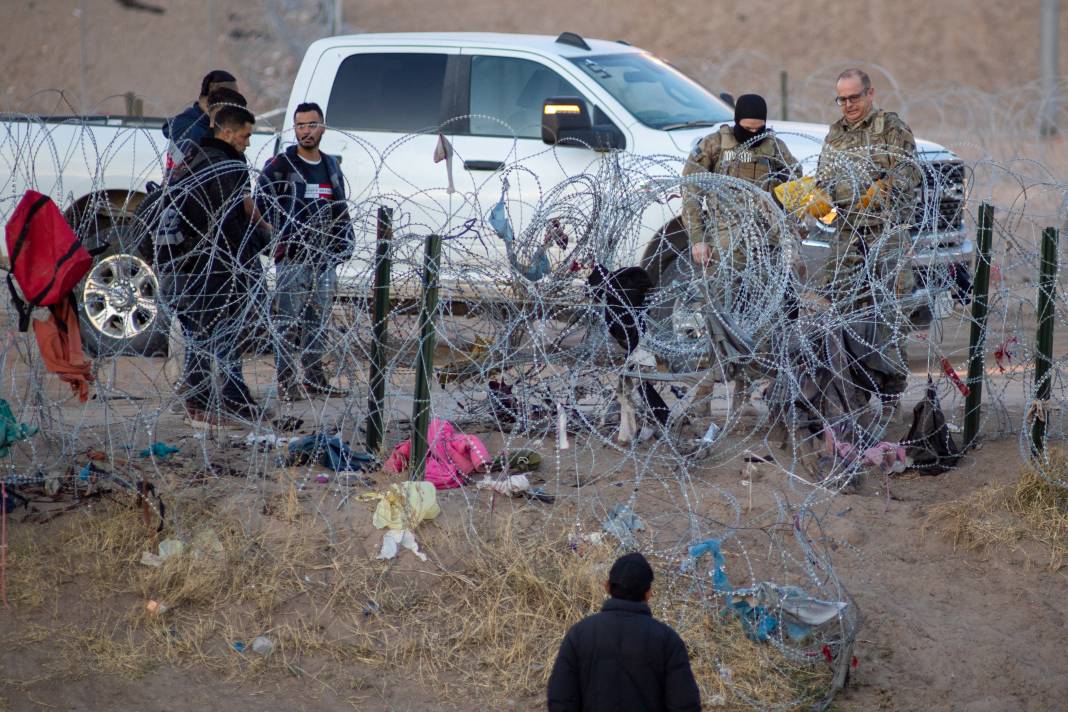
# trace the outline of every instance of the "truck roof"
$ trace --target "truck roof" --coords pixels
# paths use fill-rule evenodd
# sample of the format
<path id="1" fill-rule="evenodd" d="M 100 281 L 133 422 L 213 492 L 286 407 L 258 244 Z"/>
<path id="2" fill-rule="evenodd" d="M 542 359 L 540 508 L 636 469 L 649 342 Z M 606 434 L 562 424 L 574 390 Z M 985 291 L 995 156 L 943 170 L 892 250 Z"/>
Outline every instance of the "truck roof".
<path id="1" fill-rule="evenodd" d="M 321 39 L 313 43 L 321 49 L 359 45 L 417 45 L 447 47 L 458 47 L 474 45 L 507 49 L 523 49 L 567 58 L 589 56 L 596 54 L 634 52 L 644 51 L 623 42 L 584 38 L 572 33 L 565 33 L 559 36 L 498 33 L 458 32 L 409 32 L 405 33 L 370 33 L 340 36 Z M 572 43 L 562 40 L 567 36 L 573 37 Z M 579 46 L 583 41 L 590 49 Z"/>

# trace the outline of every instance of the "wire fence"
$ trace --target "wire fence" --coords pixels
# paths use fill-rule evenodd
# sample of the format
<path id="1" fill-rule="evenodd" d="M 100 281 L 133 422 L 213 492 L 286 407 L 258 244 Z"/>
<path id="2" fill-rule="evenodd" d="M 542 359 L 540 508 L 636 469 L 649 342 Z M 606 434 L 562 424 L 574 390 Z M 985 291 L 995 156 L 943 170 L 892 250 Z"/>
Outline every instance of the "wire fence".
<path id="1" fill-rule="evenodd" d="M 262 169 L 267 151 L 173 176 L 145 196 L 143 184 L 160 180 L 166 153 L 146 127 L 99 128 L 71 120 L 58 129 L 27 116 L 3 124 L 0 214 L 10 216 L 27 187 L 54 197 L 88 247 L 108 246 L 75 292 L 89 364 L 73 377 L 59 378 L 30 333 L 17 332 L 15 311 L 5 302 L 0 394 L 10 406 L 10 451 L 0 462 L 8 492 L 24 491 L 43 509 L 55 508 L 108 479 L 145 496 L 150 482 L 161 501 L 208 478 L 237 477 L 265 503 L 283 474 L 314 495 L 309 506 L 328 521 L 381 481 L 417 472 L 474 512 L 486 498 L 475 482 L 489 476 L 490 491 L 520 494 L 541 507 L 534 530 L 640 549 L 669 564 L 671 589 L 689 591 L 680 619 L 726 608 L 736 612 L 749 633 L 800 663 L 831 667 L 824 704 L 845 681 L 861 619 L 821 529 L 839 494 L 863 480 L 952 466 L 956 448 L 1018 435 L 1022 457 L 1043 463 L 1064 439 L 1065 349 L 1054 346 L 1047 377 L 1035 383 L 1041 231 L 1064 225 L 1066 186 L 1039 163 L 897 157 L 898 187 L 830 222 L 781 206 L 768 192 L 738 179 L 705 173 L 682 177 L 683 157 L 600 153 L 588 171 L 549 185 L 536 172 L 538 156 L 505 163 L 483 182 L 447 181 L 446 167 L 423 155 L 438 188 L 400 187 L 394 177 L 426 135 L 405 136 L 381 149 L 355 133 L 344 136 L 363 158 L 341 167 L 350 174 L 351 196 L 340 212 L 299 214 Z M 686 238 L 669 228 L 684 197 L 701 201 L 717 259 L 696 266 Z M 877 169 L 868 153 L 845 152 L 820 167 L 860 197 Z M 982 202 L 993 207 L 988 296 L 974 286 L 978 214 Z M 124 190 L 114 186 L 111 163 L 132 150 L 137 168 Z M 1062 288 L 1052 298 L 1053 344 L 1064 344 L 1066 304 Z M 968 394 L 982 392 L 979 439 L 966 440 Z M 863 224 L 865 253 L 835 254 L 835 247 L 859 232 Z M 521 483 L 510 480 L 531 455 L 542 464 Z M 160 527 L 172 527 L 181 513 L 156 509 Z M 1034 451 L 1035 420 L 1044 424 L 1044 450 Z M 256 229 L 251 204 L 274 229 Z M 1054 285 L 1065 254 L 1057 241 Z M 82 380 L 91 381 L 88 399 L 78 398 Z M 981 383 L 965 375 L 975 361 Z M 471 514 L 468 536 L 481 535 Z M 752 494 L 755 479 L 770 496 Z"/>

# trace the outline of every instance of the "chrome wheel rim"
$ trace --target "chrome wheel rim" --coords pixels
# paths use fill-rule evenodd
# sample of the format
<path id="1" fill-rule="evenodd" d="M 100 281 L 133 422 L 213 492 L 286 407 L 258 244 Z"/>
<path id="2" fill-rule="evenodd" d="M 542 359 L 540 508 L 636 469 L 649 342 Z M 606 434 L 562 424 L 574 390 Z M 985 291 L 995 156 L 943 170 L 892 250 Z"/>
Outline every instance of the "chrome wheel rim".
<path id="1" fill-rule="evenodd" d="M 128 340 L 141 334 L 151 327 L 158 313 L 159 284 L 154 272 L 145 261 L 136 256 L 128 254 L 118 254 L 103 259 L 94 266 L 87 277 L 82 292 L 83 307 L 88 321 L 100 334 L 116 340 Z"/>

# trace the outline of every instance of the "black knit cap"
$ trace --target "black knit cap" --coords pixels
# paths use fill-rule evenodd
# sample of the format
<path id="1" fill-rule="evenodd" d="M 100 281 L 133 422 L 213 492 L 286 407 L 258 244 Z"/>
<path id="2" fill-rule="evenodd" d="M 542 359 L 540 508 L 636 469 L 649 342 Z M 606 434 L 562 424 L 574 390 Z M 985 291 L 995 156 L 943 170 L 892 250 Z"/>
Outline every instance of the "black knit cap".
<path id="1" fill-rule="evenodd" d="M 625 555 L 616 560 L 609 572 L 609 584 L 612 597 L 633 601 L 641 601 L 651 586 L 654 579 L 654 572 L 642 553 L 634 552 Z"/>
<path id="2" fill-rule="evenodd" d="M 765 99 L 761 96 L 756 94 L 745 94 L 738 97 L 735 104 L 735 113 L 734 118 L 736 123 L 744 119 L 758 119 L 763 121 L 767 121 L 767 107 Z"/>

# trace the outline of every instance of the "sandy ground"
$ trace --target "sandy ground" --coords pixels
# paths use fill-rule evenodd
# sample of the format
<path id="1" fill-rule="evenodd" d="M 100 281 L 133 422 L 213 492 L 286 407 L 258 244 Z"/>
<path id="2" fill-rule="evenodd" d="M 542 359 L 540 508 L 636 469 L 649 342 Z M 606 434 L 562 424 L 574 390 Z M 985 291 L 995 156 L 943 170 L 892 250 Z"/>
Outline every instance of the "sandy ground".
<path id="1" fill-rule="evenodd" d="M 1063 652 L 1068 570 L 1048 571 L 1040 551 L 1030 548 L 986 554 L 958 550 L 936 529 L 924 529 L 932 506 L 965 497 L 986 484 L 1014 482 L 1020 469 L 1019 442 L 1012 436 L 989 441 L 967 455 L 960 467 L 940 477 L 907 476 L 891 480 L 887 490 L 881 477 L 869 476 L 856 494 L 839 496 L 819 507 L 837 573 L 856 600 L 864 620 L 855 652 L 859 662 L 852 684 L 834 703 L 837 710 L 1050 710 L 1060 708 L 1068 691 L 1068 669 Z M 169 711 L 204 709 L 380 710 L 471 709 L 473 701 L 440 700 L 434 679 L 416 679 L 403 670 L 381 670 L 353 665 L 339 678 L 332 673 L 298 679 L 288 676 L 235 680 L 211 669 L 158 666 L 140 676 L 91 674 L 54 677 L 59 662 L 47 643 L 0 651 L 0 709 L 124 710 Z M 511 505 L 533 528 L 566 531 L 581 519 L 591 526 L 610 504 L 637 493 L 635 509 L 648 517 L 654 531 L 653 543 L 669 544 L 679 535 L 668 491 L 648 476 L 638 485 L 633 462 L 625 462 L 611 448 L 596 444 L 584 445 L 545 475 L 549 488 L 562 496 L 555 505 Z M 770 508 L 776 491 L 795 499 L 807 492 L 806 486 L 787 486 L 780 471 L 763 464 L 752 477 L 752 489 L 744 485 L 737 462 L 695 470 L 691 494 L 694 511 L 711 518 L 728 518 L 721 491 L 729 492 L 755 512 Z M 91 626 L 82 613 L 90 610 L 73 579 L 60 590 L 52 610 L 8 610 L 0 618 L 0 638 L 24 638 L 39 627 Z M 335 517 L 338 528 L 364 537 L 368 557 L 377 543 L 367 524 L 371 504 L 353 503 Z M 442 493 L 445 517 L 459 517 L 469 504 L 482 516 L 491 516 L 487 493 L 464 490 Z M 419 530 L 423 549 L 438 551 L 434 523 Z M 507 709 L 541 709 L 540 698 L 510 699 Z M 166 416 L 160 424 L 176 437 L 182 434 L 174 416 Z M 492 452 L 504 442 L 499 434 L 481 433 Z M 53 524 L 13 524 L 35 528 L 46 538 Z M 113 605 L 118 609 L 137 602 L 118 596 Z M 576 480 L 588 481 L 592 474 L 596 481 L 576 490 Z M 399 568 L 419 564 L 401 557 Z M 1021 416 L 1015 403 L 1011 417 Z"/>

